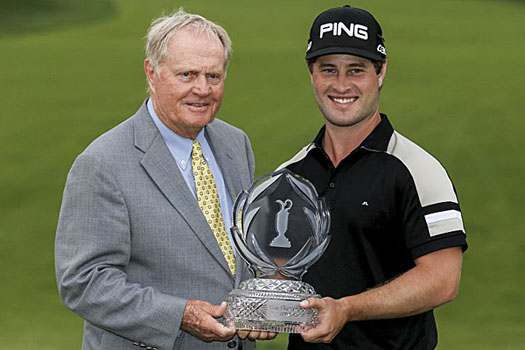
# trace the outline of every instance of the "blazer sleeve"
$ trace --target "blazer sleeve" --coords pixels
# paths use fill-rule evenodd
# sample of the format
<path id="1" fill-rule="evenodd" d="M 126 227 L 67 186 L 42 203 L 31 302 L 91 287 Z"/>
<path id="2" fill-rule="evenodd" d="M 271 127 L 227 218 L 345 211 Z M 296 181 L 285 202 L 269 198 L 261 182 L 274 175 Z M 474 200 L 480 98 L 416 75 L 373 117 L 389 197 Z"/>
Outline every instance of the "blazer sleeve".
<path id="1" fill-rule="evenodd" d="M 55 246 L 55 258 L 57 281 L 60 294 L 66 306 L 93 325 L 133 341 L 161 349 L 172 349 L 177 336 L 187 300 L 163 293 L 155 288 L 127 282 L 126 269 L 130 259 L 131 230 L 128 213 L 124 197 L 108 167 L 101 159 L 94 155 L 83 154 L 77 158 L 68 176 L 59 217 Z"/>

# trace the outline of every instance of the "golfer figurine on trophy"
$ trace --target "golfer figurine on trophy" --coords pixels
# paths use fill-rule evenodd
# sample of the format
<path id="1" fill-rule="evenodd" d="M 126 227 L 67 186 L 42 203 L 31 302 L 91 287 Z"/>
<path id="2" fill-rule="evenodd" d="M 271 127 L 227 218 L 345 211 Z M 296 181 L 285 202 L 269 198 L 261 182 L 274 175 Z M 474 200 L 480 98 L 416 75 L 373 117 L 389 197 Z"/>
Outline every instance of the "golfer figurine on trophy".
<path id="1" fill-rule="evenodd" d="M 310 285 L 301 281 L 301 277 L 321 256 L 327 247 L 330 240 L 329 230 L 330 222 L 329 212 L 323 200 L 319 199 L 314 186 L 307 180 L 286 169 L 258 178 L 248 191 L 243 191 L 237 198 L 234 205 L 232 234 L 235 247 L 238 253 L 257 277 L 241 283 L 239 287 L 231 292 L 227 300 L 228 306 L 224 316 L 226 326 L 237 329 L 298 333 L 315 327 L 318 322 L 316 309 L 304 309 L 299 306 L 300 301 L 312 297 L 320 297 Z"/>

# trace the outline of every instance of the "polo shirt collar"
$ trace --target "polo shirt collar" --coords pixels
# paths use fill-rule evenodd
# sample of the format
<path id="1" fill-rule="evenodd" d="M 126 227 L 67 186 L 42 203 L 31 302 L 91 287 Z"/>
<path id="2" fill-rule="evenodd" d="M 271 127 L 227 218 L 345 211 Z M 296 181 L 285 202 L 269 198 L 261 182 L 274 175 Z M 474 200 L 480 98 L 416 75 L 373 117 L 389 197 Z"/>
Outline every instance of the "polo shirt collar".
<path id="1" fill-rule="evenodd" d="M 373 151 L 382 152 L 386 152 L 390 138 L 394 130 L 392 125 L 386 115 L 381 113 L 381 121 L 374 129 L 365 139 L 358 148 L 361 148 Z M 324 136 L 326 126 L 323 126 L 318 133 L 313 142 L 313 146 L 321 150 L 324 150 L 322 141 Z"/>

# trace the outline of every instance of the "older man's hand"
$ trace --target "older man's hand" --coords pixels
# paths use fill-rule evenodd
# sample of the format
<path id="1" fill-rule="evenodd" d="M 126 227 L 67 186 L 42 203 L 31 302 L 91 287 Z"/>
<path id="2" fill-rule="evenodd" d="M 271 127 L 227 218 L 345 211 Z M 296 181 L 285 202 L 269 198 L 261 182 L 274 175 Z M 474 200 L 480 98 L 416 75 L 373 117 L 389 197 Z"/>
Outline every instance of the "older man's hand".
<path id="1" fill-rule="evenodd" d="M 186 305 L 181 325 L 181 329 L 186 332 L 206 342 L 217 341 L 225 341 L 230 339 L 234 336 L 236 331 L 225 326 L 216 320 L 216 318 L 223 316 L 227 305 L 225 301 L 219 305 L 214 305 L 205 301 L 197 300 L 189 300 Z"/>

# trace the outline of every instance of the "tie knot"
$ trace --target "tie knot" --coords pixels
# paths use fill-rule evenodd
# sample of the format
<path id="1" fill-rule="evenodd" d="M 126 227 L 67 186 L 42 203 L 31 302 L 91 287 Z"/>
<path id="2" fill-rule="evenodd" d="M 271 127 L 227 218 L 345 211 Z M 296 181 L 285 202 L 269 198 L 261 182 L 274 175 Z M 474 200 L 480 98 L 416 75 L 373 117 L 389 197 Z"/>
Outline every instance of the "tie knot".
<path id="1" fill-rule="evenodd" d="M 193 141 L 193 146 L 192 150 L 194 151 L 201 152 L 201 144 L 196 139 L 194 140 Z"/>
<path id="2" fill-rule="evenodd" d="M 201 145 L 197 140 L 193 140 L 192 155 L 194 157 L 202 157 L 202 149 Z"/>

